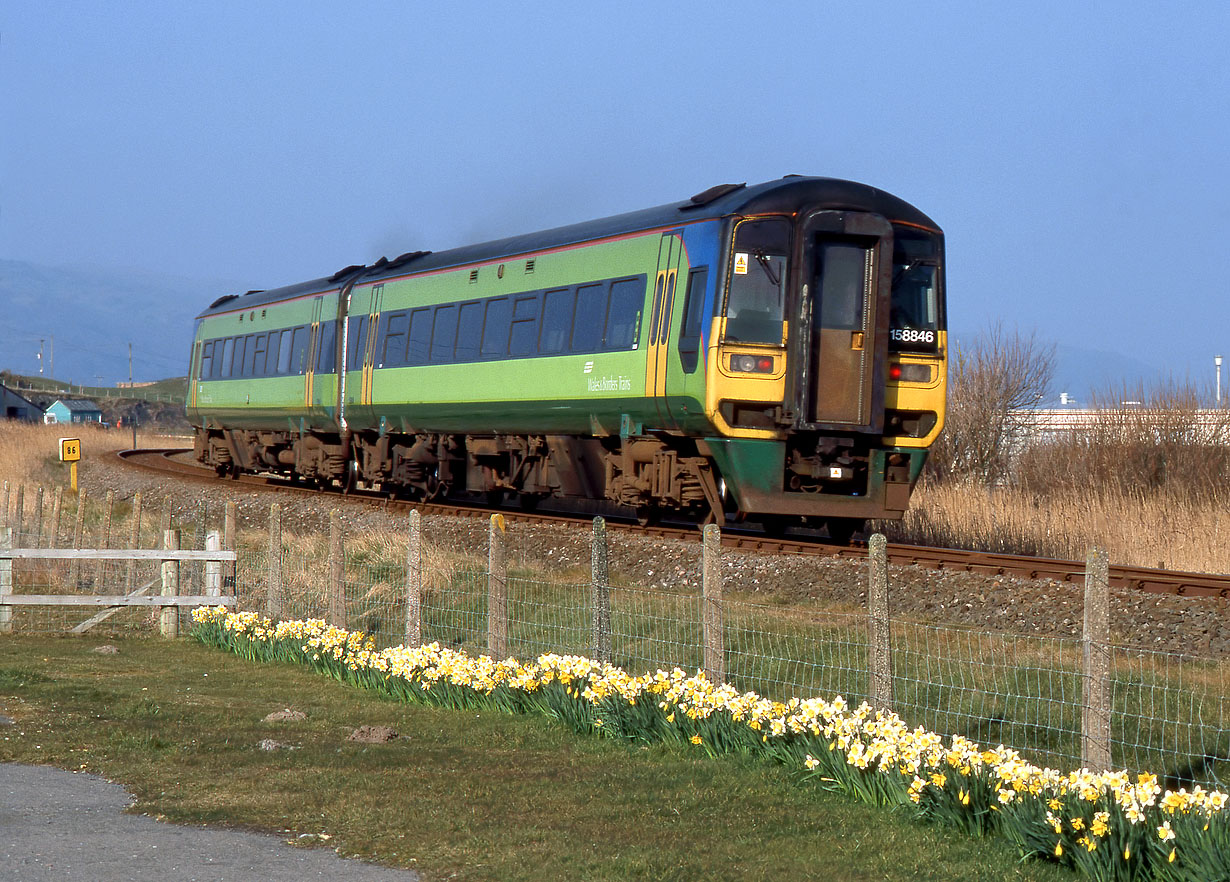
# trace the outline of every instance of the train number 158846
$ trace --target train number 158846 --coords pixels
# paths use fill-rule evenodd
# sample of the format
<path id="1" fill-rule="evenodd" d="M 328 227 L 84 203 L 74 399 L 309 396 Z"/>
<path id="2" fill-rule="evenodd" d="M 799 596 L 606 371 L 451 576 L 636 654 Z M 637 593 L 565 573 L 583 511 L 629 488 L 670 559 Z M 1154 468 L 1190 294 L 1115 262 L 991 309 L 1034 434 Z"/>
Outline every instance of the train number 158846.
<path id="1" fill-rule="evenodd" d="M 936 332 L 932 330 L 904 329 L 893 328 L 889 330 L 891 339 L 898 342 L 915 343 L 926 343 L 931 344 L 936 342 Z"/>

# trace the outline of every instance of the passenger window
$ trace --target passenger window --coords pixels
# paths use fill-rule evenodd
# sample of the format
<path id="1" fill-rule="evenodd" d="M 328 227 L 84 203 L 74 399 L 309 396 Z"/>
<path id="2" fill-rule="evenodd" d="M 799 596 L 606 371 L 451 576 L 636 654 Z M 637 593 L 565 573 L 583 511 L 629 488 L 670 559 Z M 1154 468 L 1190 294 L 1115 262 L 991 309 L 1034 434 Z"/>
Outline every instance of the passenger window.
<path id="1" fill-rule="evenodd" d="M 291 371 L 300 375 L 305 374 L 307 367 L 307 358 L 309 342 L 309 328 L 305 326 L 300 326 L 293 329 Z"/>
<path id="2" fill-rule="evenodd" d="M 623 350 L 637 348 L 641 317 L 645 296 L 645 282 L 639 279 L 615 281 L 611 286 L 609 311 L 607 321 L 605 343 L 607 349 Z"/>
<path id="3" fill-rule="evenodd" d="M 232 376 L 239 377 L 246 376 L 245 369 L 245 349 L 250 340 L 250 337 L 237 337 L 232 368 Z"/>
<path id="4" fill-rule="evenodd" d="M 274 331 L 269 336 L 265 375 L 268 376 L 273 376 L 278 373 L 279 353 L 279 348 L 282 332 Z"/>
<path id="5" fill-rule="evenodd" d="M 291 374 L 292 354 L 293 346 L 292 341 L 293 329 L 284 329 L 281 333 L 281 337 L 278 362 L 278 375 L 287 375 Z"/>
<path id="6" fill-rule="evenodd" d="M 198 379 L 208 378 L 210 372 L 213 342 L 209 341 L 204 343 L 201 350 L 201 363 L 198 372 Z"/>
<path id="7" fill-rule="evenodd" d="M 431 341 L 431 361 L 438 363 L 447 363 L 452 361 L 457 328 L 457 306 L 450 305 L 437 307 L 435 311 L 434 326 Z"/>
<path id="8" fill-rule="evenodd" d="M 571 349 L 575 352 L 592 352 L 601 348 L 605 323 L 607 301 L 605 284 L 593 284 L 578 287 L 576 305 L 571 341 Z"/>
<path id="9" fill-rule="evenodd" d="M 572 290 L 566 288 L 546 291 L 544 295 L 543 317 L 539 343 L 539 352 L 543 354 L 561 353 L 566 347 L 572 324 L 574 299 Z"/>
<path id="10" fill-rule="evenodd" d="M 219 365 L 219 376 L 225 378 L 231 376 L 231 370 L 233 355 L 235 338 L 226 338 L 223 349 L 223 357 Z"/>
<path id="11" fill-rule="evenodd" d="M 406 363 L 413 365 L 426 363 L 428 359 L 431 336 L 432 320 L 432 311 L 427 308 L 414 309 L 410 315 L 409 335 Z"/>
<path id="12" fill-rule="evenodd" d="M 336 320 L 323 322 L 319 325 L 317 354 L 315 371 L 323 373 L 334 373 L 336 369 L 336 332 L 337 324 Z"/>
<path id="13" fill-rule="evenodd" d="M 514 357 L 534 354 L 538 337 L 538 294 L 515 298 L 509 340 L 509 354 Z"/>
<path id="14" fill-rule="evenodd" d="M 685 296 L 682 326 L 678 346 L 681 362 L 685 373 L 694 373 L 699 359 L 700 340 L 703 327 L 703 311 L 706 294 L 708 267 L 698 267 L 689 272 Z"/>
<path id="15" fill-rule="evenodd" d="M 479 343 L 482 330 L 483 314 L 483 303 L 475 301 L 463 304 L 460 309 L 455 352 L 455 362 L 467 362 L 477 360 L 479 353 Z"/>
<path id="16" fill-rule="evenodd" d="M 409 315 L 405 312 L 393 313 L 388 318 L 384 338 L 383 354 L 379 362 L 378 367 L 389 367 L 398 366 L 405 363 L 405 355 L 406 333 L 409 323 Z"/>
<path id="17" fill-rule="evenodd" d="M 366 336 L 368 321 L 368 315 L 348 317 L 349 326 L 348 330 L 350 335 L 346 370 L 358 370 L 362 368 L 366 352 Z"/>
<path id="18" fill-rule="evenodd" d="M 511 302 L 505 296 L 486 301 L 485 320 L 482 334 L 481 353 L 482 357 L 501 357 L 506 355 L 510 330 L 511 314 Z"/>
<path id="19" fill-rule="evenodd" d="M 261 334 L 256 337 L 253 352 L 253 363 L 251 372 L 252 376 L 264 376 L 265 370 L 265 358 L 266 358 L 268 334 Z"/>

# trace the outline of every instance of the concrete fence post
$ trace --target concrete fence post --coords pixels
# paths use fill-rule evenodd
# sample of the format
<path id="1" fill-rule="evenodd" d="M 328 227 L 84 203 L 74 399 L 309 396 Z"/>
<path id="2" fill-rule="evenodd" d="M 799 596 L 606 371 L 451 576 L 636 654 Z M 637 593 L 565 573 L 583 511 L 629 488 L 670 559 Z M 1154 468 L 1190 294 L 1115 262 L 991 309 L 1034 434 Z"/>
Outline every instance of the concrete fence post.
<path id="1" fill-rule="evenodd" d="M 267 615 L 274 620 L 280 620 L 284 615 L 284 602 L 282 582 L 282 529 L 280 505 L 275 502 L 270 505 L 267 590 Z"/>
<path id="2" fill-rule="evenodd" d="M 422 644 L 422 594 L 423 590 L 421 532 L 421 516 L 418 510 L 410 510 L 408 518 L 408 528 L 405 584 L 406 598 L 406 616 L 404 638 L 404 646 L 415 647 Z"/>
<path id="3" fill-rule="evenodd" d="M 892 711 L 894 702 L 893 687 L 893 664 L 891 642 L 891 624 L 887 570 L 887 540 L 883 534 L 876 533 L 869 538 L 868 630 L 869 646 L 868 660 L 869 668 L 869 703 L 878 710 Z"/>
<path id="4" fill-rule="evenodd" d="M 508 653 L 507 565 L 507 533 L 504 517 L 499 513 L 491 515 L 489 526 L 488 599 L 488 649 L 492 658 L 498 660 L 504 659 Z"/>
<path id="5" fill-rule="evenodd" d="M 7 480 L 3 482 L 2 506 L 0 506 L 0 528 L 4 528 L 9 526 L 10 493 L 10 485 Z"/>
<path id="6" fill-rule="evenodd" d="M 1082 765 L 1095 773 L 1112 769 L 1111 740 L 1110 602 L 1108 554 L 1097 547 L 1089 549 L 1086 566 L 1082 647 L 1083 663 L 1082 718 Z"/>
<path id="7" fill-rule="evenodd" d="M 723 586 L 720 528 L 715 524 L 708 524 L 702 530 L 702 605 L 703 667 L 711 683 L 720 684 L 725 681 L 724 649 Z"/>
<path id="8" fill-rule="evenodd" d="M 13 593 L 13 582 L 12 561 L 10 557 L 0 555 L 0 595 Z M 12 605 L 0 605 L 0 634 L 7 634 L 12 632 Z M 14 531 L 12 527 L 6 526 L 0 529 L 0 552 L 12 549 L 14 545 Z"/>
<path id="9" fill-rule="evenodd" d="M 609 576 L 609 552 L 607 538 L 606 521 L 601 517 L 594 517 L 593 522 L 591 553 L 591 594 L 594 659 L 602 663 L 612 663 L 612 615 Z"/>
<path id="10" fill-rule="evenodd" d="M 335 508 L 330 514 L 329 569 L 329 577 L 327 593 L 327 622 L 332 626 L 343 629 L 347 627 L 344 575 L 345 574 L 344 543 L 339 512 Z"/>
<path id="11" fill-rule="evenodd" d="M 223 539 L 223 549 L 230 551 L 237 551 L 237 506 L 235 502 L 231 501 L 226 503 L 224 516 Z M 223 563 L 223 588 L 225 593 L 231 596 L 237 596 L 236 573 L 237 561 L 228 561 Z"/>
<path id="12" fill-rule="evenodd" d="M 161 577 L 161 596 L 166 597 L 175 597 L 179 595 L 180 563 L 176 560 L 167 560 L 162 562 Z M 163 606 L 160 616 L 160 631 L 162 636 L 168 638 L 178 638 L 179 607 L 175 606 Z M 180 550 L 180 533 L 175 530 L 167 530 L 163 535 L 163 550 Z"/>
<path id="13" fill-rule="evenodd" d="M 222 596 L 222 562 L 215 560 L 205 561 L 204 569 L 205 575 L 204 593 L 209 596 Z M 206 533 L 204 546 L 206 551 L 216 551 L 222 549 L 222 539 L 221 532 L 217 530 L 211 530 Z"/>

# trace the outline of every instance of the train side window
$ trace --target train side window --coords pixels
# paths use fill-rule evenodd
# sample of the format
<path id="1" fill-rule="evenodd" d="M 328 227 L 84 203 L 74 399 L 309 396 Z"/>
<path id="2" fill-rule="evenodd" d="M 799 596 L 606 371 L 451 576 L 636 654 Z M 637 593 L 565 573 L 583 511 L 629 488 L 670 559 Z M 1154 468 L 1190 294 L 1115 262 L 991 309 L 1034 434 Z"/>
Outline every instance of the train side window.
<path id="1" fill-rule="evenodd" d="M 270 333 L 267 347 L 266 362 L 264 372 L 266 376 L 274 376 L 278 373 L 279 353 L 279 347 L 282 336 L 282 332 L 274 331 Z"/>
<path id="2" fill-rule="evenodd" d="M 264 376 L 265 359 L 266 359 L 268 334 L 261 334 L 256 336 L 255 343 L 252 352 L 252 366 L 250 372 L 252 376 Z"/>
<path id="3" fill-rule="evenodd" d="M 485 305 L 485 314 L 480 351 L 481 357 L 501 357 L 507 355 L 512 309 L 512 305 L 508 297 L 498 297 L 487 301 Z"/>
<path id="4" fill-rule="evenodd" d="M 346 370 L 360 370 L 363 366 L 363 360 L 366 350 L 366 336 L 368 324 L 368 315 L 349 316 L 349 350 L 346 365 Z"/>
<path id="5" fill-rule="evenodd" d="M 336 369 L 336 332 L 337 324 L 336 320 L 320 322 L 319 329 L 315 371 L 322 373 L 334 373 Z"/>
<path id="6" fill-rule="evenodd" d="M 530 355 L 535 352 L 538 338 L 539 325 L 538 321 L 539 315 L 538 293 L 517 297 L 514 302 L 509 339 L 509 354 L 514 357 Z"/>
<path id="7" fill-rule="evenodd" d="M 226 338 L 223 344 L 223 353 L 222 357 L 218 362 L 215 371 L 215 376 L 222 378 L 229 377 L 234 345 L 234 337 Z"/>
<path id="8" fill-rule="evenodd" d="M 607 349 L 620 350 L 637 348 L 641 318 L 645 297 L 645 279 L 640 278 L 619 280 L 611 284 L 610 300 L 606 326 L 605 346 Z"/>
<path id="9" fill-rule="evenodd" d="M 198 379 L 204 379 L 209 377 L 212 357 L 213 341 L 206 341 L 201 348 L 201 359 L 198 371 Z"/>
<path id="10" fill-rule="evenodd" d="M 436 307 L 431 342 L 431 361 L 437 363 L 447 363 L 452 361 L 457 328 L 457 314 L 459 309 L 454 305 Z"/>
<path id="11" fill-rule="evenodd" d="M 245 375 L 245 348 L 250 340 L 250 336 L 241 336 L 236 338 L 234 357 L 232 364 L 232 376 L 237 377 L 241 377 Z"/>
<path id="12" fill-rule="evenodd" d="M 681 362 L 685 373 L 694 373 L 699 357 L 700 339 L 703 326 L 703 310 L 707 288 L 708 266 L 693 268 L 689 273 L 685 297 L 682 324 L 678 345 Z"/>
<path id="13" fill-rule="evenodd" d="M 289 375 L 291 372 L 293 345 L 292 341 L 293 337 L 293 329 L 284 329 L 281 334 L 277 371 L 278 375 Z"/>
<path id="14" fill-rule="evenodd" d="M 405 311 L 390 314 L 385 325 L 384 338 L 384 344 L 382 348 L 382 355 L 376 367 L 391 367 L 405 364 L 406 340 L 406 333 L 409 323 L 409 314 Z"/>
<path id="15" fill-rule="evenodd" d="M 604 283 L 578 286 L 576 305 L 571 338 L 571 349 L 575 352 L 592 352 L 601 348 L 607 307 L 607 292 Z"/>
<path id="16" fill-rule="evenodd" d="M 292 373 L 301 375 L 305 373 L 307 368 L 307 358 L 309 343 L 309 328 L 305 326 L 297 326 L 293 331 L 291 350 L 291 360 L 290 369 Z"/>
<path id="17" fill-rule="evenodd" d="M 406 364 L 417 365 L 426 363 L 429 357 L 432 323 L 432 310 L 428 308 L 421 308 L 411 311 L 409 319 L 409 328 Z"/>
<path id="18" fill-rule="evenodd" d="M 547 290 L 544 294 L 543 316 L 538 351 L 542 354 L 552 354 L 562 352 L 566 346 L 572 325 L 574 298 L 573 291 L 568 288 Z"/>
<path id="19" fill-rule="evenodd" d="M 479 355 L 479 344 L 482 331 L 483 315 L 483 304 L 479 300 L 461 304 L 458 320 L 458 325 L 455 354 L 454 360 L 458 362 L 468 362 L 477 360 Z"/>

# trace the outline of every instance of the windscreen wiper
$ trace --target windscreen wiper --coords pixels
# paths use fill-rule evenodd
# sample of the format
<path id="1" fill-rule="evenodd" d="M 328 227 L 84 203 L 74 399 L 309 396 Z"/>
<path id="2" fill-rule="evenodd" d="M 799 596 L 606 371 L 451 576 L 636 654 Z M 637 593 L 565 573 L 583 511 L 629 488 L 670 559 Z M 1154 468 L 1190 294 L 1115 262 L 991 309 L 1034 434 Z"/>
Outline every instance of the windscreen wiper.
<path id="1" fill-rule="evenodd" d="M 773 270 L 769 257 L 762 250 L 758 250 L 753 253 L 755 258 L 762 268 L 768 278 L 775 287 L 780 287 L 780 279 Z"/>

